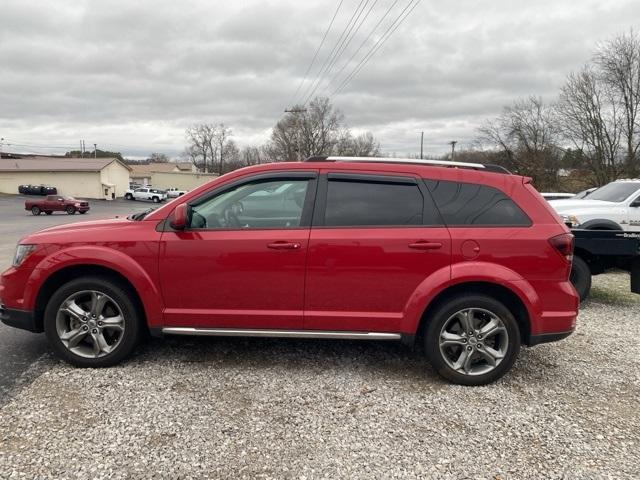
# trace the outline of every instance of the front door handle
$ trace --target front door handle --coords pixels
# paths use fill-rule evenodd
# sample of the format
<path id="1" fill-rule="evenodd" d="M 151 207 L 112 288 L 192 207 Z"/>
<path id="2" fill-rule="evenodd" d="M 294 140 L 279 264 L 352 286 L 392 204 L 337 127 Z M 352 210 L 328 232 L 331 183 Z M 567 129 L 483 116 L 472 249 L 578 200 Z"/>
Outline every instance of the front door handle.
<path id="1" fill-rule="evenodd" d="M 410 243 L 408 246 L 413 249 L 422 250 L 436 250 L 442 248 L 442 243 L 438 242 L 416 241 L 418 242 Z"/>
<path id="2" fill-rule="evenodd" d="M 283 241 L 278 241 L 267 244 L 269 245 L 266 246 L 271 249 L 282 250 L 295 250 L 300 249 L 301 246 L 300 243 L 291 242 Z"/>

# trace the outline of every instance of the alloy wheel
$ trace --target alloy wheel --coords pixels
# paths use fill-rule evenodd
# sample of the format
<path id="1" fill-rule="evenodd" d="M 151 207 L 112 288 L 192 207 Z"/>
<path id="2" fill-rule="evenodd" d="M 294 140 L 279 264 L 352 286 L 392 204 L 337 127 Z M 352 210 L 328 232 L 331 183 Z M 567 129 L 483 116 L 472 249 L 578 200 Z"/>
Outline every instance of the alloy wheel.
<path id="1" fill-rule="evenodd" d="M 77 355 L 86 358 L 98 358 L 108 355 L 116 349 L 123 339 L 125 327 L 124 316 L 120 307 L 112 298 L 102 292 L 94 290 L 87 290 L 74 293 L 62 302 L 57 312 L 56 319 L 56 331 L 62 343 L 68 350 Z"/>
<path id="2" fill-rule="evenodd" d="M 439 338 L 439 346 L 442 357 L 448 366 L 458 373 L 465 375 L 482 375 L 492 371 L 499 365 L 506 356 L 509 343 L 509 336 L 504 322 L 493 312 L 479 308 L 468 308 L 459 311 L 449 317 L 442 327 Z"/>

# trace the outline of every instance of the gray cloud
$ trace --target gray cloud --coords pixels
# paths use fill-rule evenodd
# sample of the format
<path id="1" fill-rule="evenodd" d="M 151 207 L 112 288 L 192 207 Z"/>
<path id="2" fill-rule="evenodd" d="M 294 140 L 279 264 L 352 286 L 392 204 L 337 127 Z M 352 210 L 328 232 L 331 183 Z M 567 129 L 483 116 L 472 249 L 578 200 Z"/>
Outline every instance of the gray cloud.
<path id="1" fill-rule="evenodd" d="M 17 143 L 36 145 L 75 146 L 80 138 L 136 156 L 153 151 L 180 152 L 186 125 L 202 121 L 223 121 L 233 127 L 237 142 L 245 144 L 263 141 L 290 101 L 336 6 L 337 1 L 182 1 L 178 2 L 59 0 L 55 2 L 4 0 L 0 20 L 0 135 Z M 568 73 L 587 61 L 597 43 L 632 27 L 634 19 L 640 18 L 640 3 L 635 0 L 539 0 L 535 2 L 500 0 L 455 0 L 447 2 L 423 0 L 410 17 L 364 69 L 333 101 L 343 110 L 350 125 L 357 130 L 372 130 L 387 152 L 415 152 L 420 131 L 424 130 L 427 149 L 434 153 L 446 152 L 448 140 L 457 139 L 464 145 L 472 141 L 477 125 L 517 97 L 533 94 L 552 99 Z M 339 70 L 392 0 L 379 0 L 371 15 L 333 71 Z M 346 0 L 319 60 L 323 60 L 358 2 Z"/>

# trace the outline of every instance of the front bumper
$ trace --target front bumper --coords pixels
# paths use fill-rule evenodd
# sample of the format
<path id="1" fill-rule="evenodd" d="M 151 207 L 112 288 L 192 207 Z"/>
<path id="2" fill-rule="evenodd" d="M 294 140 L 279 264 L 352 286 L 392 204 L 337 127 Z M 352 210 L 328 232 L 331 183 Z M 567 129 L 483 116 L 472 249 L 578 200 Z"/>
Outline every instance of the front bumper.
<path id="1" fill-rule="evenodd" d="M 36 333 L 40 333 L 42 330 L 37 327 L 33 312 L 16 309 L 8 308 L 1 304 L 0 305 L 0 320 L 5 324 L 12 327 L 30 331 Z"/>

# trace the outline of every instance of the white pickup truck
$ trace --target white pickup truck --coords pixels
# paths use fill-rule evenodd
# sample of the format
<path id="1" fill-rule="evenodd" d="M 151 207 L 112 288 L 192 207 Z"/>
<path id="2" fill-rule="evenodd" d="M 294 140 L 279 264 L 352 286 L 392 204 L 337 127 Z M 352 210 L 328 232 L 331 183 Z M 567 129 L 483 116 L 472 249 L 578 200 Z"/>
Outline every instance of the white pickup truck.
<path id="1" fill-rule="evenodd" d="M 183 195 L 188 192 L 184 191 L 186 190 L 181 190 L 177 188 L 173 187 L 171 187 L 166 190 L 168 198 L 176 198 Z"/>
<path id="2" fill-rule="evenodd" d="M 585 199 L 552 200 L 549 203 L 570 227 L 590 230 L 609 230 L 640 231 L 640 179 L 625 180 L 612 182 L 594 191 Z"/>
<path id="3" fill-rule="evenodd" d="M 167 194 L 165 191 L 153 188 L 145 187 L 140 187 L 142 188 L 130 189 L 125 192 L 125 198 L 128 200 L 144 200 L 151 201 L 157 203 L 167 200 Z"/>

